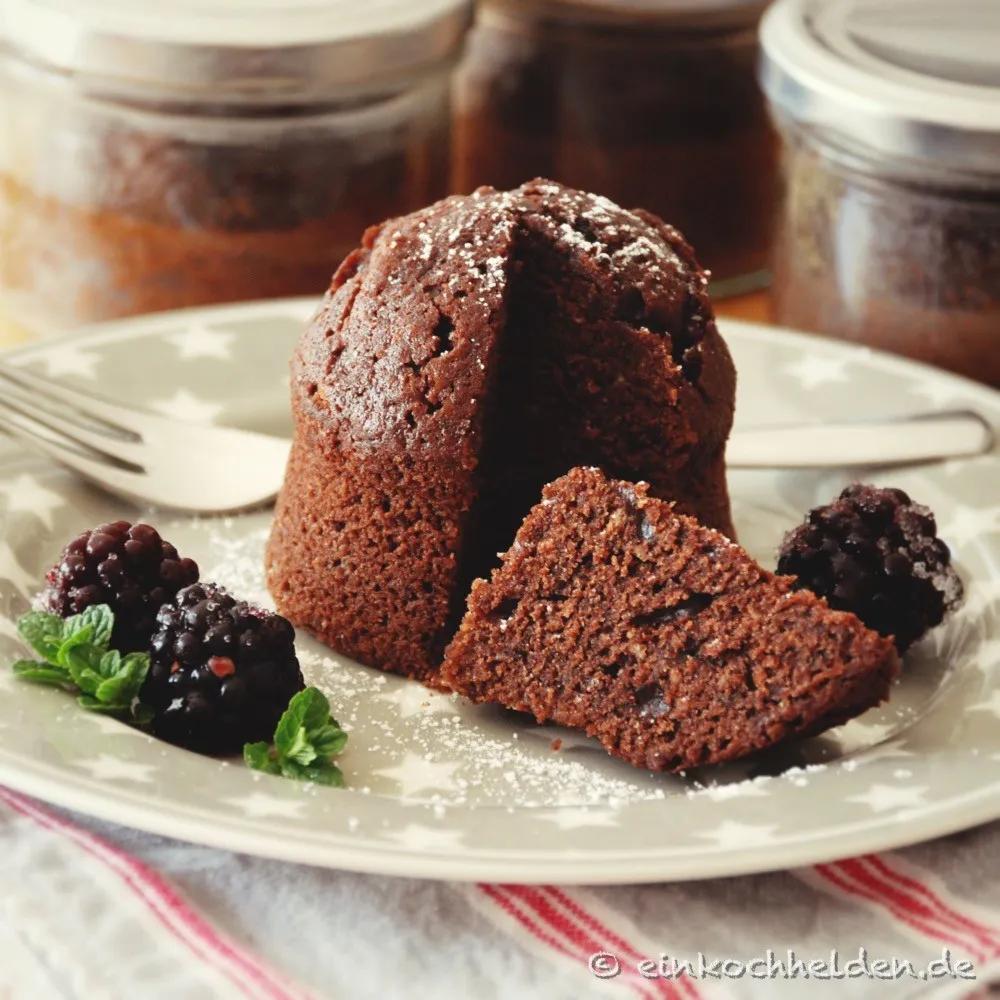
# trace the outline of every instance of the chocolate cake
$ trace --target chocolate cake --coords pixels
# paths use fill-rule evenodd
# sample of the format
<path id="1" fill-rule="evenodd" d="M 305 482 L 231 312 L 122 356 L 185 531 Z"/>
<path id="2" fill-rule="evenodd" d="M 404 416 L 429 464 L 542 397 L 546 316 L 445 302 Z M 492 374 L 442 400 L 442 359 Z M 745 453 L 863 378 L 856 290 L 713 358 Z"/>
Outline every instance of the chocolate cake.
<path id="1" fill-rule="evenodd" d="M 371 665 L 430 680 L 460 616 L 471 579 L 487 573 L 545 484 L 577 465 L 599 465 L 615 476 L 648 480 L 651 495 L 674 499 L 680 509 L 732 535 L 723 459 L 734 404 L 734 369 L 714 322 L 704 274 L 680 233 L 657 218 L 547 181 L 534 181 L 508 193 L 484 188 L 372 228 L 339 269 L 292 362 L 295 439 L 268 550 L 268 581 L 281 613 L 338 650 Z"/>
<path id="2" fill-rule="evenodd" d="M 654 498 L 647 485 L 610 480 L 596 469 L 577 468 L 545 488 L 542 501 L 532 509 L 491 580 L 473 583 L 467 614 L 448 649 L 440 682 L 478 702 L 492 702 L 588 732 L 616 757 L 649 770 L 676 770 L 734 759 L 797 735 L 812 734 L 844 721 L 885 699 L 900 665 L 892 641 L 866 628 L 855 615 L 830 609 L 824 600 L 805 590 L 793 591 L 793 580 L 766 572 L 725 535 L 678 513 L 671 504 Z"/>

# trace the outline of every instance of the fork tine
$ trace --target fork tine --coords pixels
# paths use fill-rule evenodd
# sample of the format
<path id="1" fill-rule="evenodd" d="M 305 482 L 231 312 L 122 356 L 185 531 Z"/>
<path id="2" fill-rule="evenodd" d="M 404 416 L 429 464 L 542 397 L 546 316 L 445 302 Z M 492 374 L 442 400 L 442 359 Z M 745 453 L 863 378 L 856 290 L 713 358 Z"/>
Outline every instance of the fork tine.
<path id="1" fill-rule="evenodd" d="M 79 448 L 49 435 L 44 428 L 34 424 L 30 417 L 0 411 L 0 429 L 51 458 L 73 469 L 86 478 L 100 486 L 113 485 L 125 492 L 133 492 L 142 478 L 141 474 L 109 463 L 106 457 L 89 449 Z"/>
<path id="2" fill-rule="evenodd" d="M 142 468 L 134 461 L 142 456 L 140 446 L 117 437 L 112 437 L 106 432 L 97 430 L 58 414 L 50 409 L 41 410 L 32 403 L 25 403 L 19 398 L 13 399 L 9 398 L 0 399 L 0 410 L 16 413 L 36 427 L 45 428 L 51 441 L 56 434 L 55 440 L 87 448 L 107 458 L 108 463 L 122 467 Z"/>
<path id="3" fill-rule="evenodd" d="M 45 378 L 25 368 L 8 364 L 0 364 L 0 377 L 50 398 L 55 398 L 87 415 L 93 416 L 110 423 L 127 432 L 134 432 L 136 411 L 73 387 L 65 383 Z"/>
<path id="4" fill-rule="evenodd" d="M 139 442 L 143 439 L 138 433 L 121 428 L 118 424 L 111 423 L 89 412 L 85 413 L 76 407 L 66 405 L 45 395 L 29 389 L 19 383 L 9 379 L 0 370 L 0 387 L 6 395 L 6 401 L 19 405 L 22 412 L 34 415 L 44 413 L 62 421 L 71 420 L 73 429 L 80 427 L 82 422 L 108 438 L 114 438 L 116 442 Z M 5 401 L 0 397 L 0 406 Z"/>

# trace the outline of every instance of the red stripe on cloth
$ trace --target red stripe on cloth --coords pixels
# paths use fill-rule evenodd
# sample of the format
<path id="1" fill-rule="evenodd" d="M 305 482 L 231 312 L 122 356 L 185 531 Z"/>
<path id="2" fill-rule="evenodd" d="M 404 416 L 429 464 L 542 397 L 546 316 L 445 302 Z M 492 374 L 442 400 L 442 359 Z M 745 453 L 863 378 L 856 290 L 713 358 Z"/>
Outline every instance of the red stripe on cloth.
<path id="1" fill-rule="evenodd" d="M 888 894 L 864 882 L 854 881 L 841 865 L 817 865 L 814 869 L 819 875 L 848 894 L 861 897 L 877 905 L 899 919 L 903 923 L 923 935 L 944 943 L 959 946 L 978 962 L 982 962 L 986 957 L 978 947 L 970 948 L 967 940 L 957 935 L 949 928 L 944 928 L 935 921 L 907 910 L 892 901 Z"/>
<path id="2" fill-rule="evenodd" d="M 505 884 L 498 887 L 525 904 L 552 928 L 559 932 L 577 951 L 580 960 L 586 963 L 593 954 L 607 950 L 606 946 L 561 912 L 537 888 L 521 885 Z M 662 983 L 667 989 L 660 994 L 674 1000 L 681 996 L 668 980 L 654 981 L 642 976 L 634 969 L 624 966 L 621 975 L 639 995 L 648 998 L 654 997 L 653 987 Z"/>
<path id="3" fill-rule="evenodd" d="M 537 938 L 547 945 L 568 958 L 576 964 L 579 960 L 578 955 L 564 946 L 561 942 L 538 925 L 527 913 L 496 886 L 480 883 L 477 887 L 503 910 Z"/>
<path id="4" fill-rule="evenodd" d="M 850 859 L 837 863 L 841 869 L 876 892 L 883 893 L 894 910 L 924 920 L 937 928 L 937 934 L 945 940 L 950 939 L 967 949 L 977 951 L 983 960 L 993 957 L 997 949 L 992 940 L 984 948 L 977 935 L 969 933 L 967 929 L 954 927 L 949 920 L 942 919 L 937 909 L 916 897 L 906 893 L 890 880 L 875 873 L 863 864 L 863 859 Z"/>
<path id="5" fill-rule="evenodd" d="M 876 855 L 869 855 L 858 859 L 888 879 L 895 882 L 923 900 L 937 910 L 942 920 L 946 920 L 957 928 L 963 928 L 969 931 L 988 949 L 1000 949 L 1000 928 L 993 928 L 974 919 L 956 910 L 938 894 L 924 883 L 892 866 L 884 859 Z"/>
<path id="6" fill-rule="evenodd" d="M 216 968 L 247 996 L 265 996 L 273 1000 L 296 1000 L 266 968 L 221 935 L 198 914 L 187 906 L 170 886 L 157 874 L 137 859 L 114 847 L 99 837 L 54 814 L 9 789 L 0 788 L 0 798 L 13 809 L 44 827 L 65 837 L 110 869 L 141 899 L 166 929 L 204 962 Z"/>
<path id="7" fill-rule="evenodd" d="M 639 953 L 632 945 L 610 929 L 594 915 L 564 891 L 554 886 L 541 886 L 541 891 L 549 895 L 576 918 L 582 924 L 598 935 L 611 946 L 621 951 L 637 962 L 650 957 Z M 671 983 L 675 984 L 681 993 L 695 1000 L 701 995 L 692 982 L 684 972 L 678 979 L 671 980 L 659 979 L 653 981 L 665 996 L 675 995 L 676 991 L 669 989 Z"/>

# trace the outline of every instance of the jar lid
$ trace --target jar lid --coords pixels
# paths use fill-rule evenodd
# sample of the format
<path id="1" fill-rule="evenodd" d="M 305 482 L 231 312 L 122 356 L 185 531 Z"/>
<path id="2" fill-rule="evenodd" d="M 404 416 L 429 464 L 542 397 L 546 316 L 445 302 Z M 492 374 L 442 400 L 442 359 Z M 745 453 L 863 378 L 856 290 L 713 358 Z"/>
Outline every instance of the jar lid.
<path id="1" fill-rule="evenodd" d="M 523 15 L 602 23 L 639 23 L 676 26 L 694 30 L 749 26 L 756 23 L 770 0 L 488 0 L 482 5 L 487 10 L 493 6 L 516 10 Z"/>
<path id="2" fill-rule="evenodd" d="M 172 91 L 194 97 L 203 90 L 208 98 L 288 99 L 289 94 L 318 96 L 333 90 L 366 90 L 396 76 L 417 72 L 456 54 L 471 16 L 471 0 L 179 0 L 156 0 L 151 7 L 136 0 L 5 0 L 0 6 L 0 40 L 31 60 L 62 72 L 113 84 Z"/>
<path id="3" fill-rule="evenodd" d="M 794 121 L 827 129 L 885 155 L 932 161 L 962 170 L 995 174 L 1000 170 L 1000 3 L 991 0 L 845 0 L 778 0 L 766 13 L 761 24 L 761 83 L 772 104 Z"/>

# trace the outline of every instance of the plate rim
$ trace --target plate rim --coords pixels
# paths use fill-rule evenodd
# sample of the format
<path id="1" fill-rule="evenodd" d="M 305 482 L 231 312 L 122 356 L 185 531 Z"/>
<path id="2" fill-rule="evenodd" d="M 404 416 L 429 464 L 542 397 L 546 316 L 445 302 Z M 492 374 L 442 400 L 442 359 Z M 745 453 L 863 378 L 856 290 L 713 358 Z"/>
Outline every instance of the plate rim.
<path id="1" fill-rule="evenodd" d="M 455 855 L 427 848 L 408 848 L 383 841 L 357 843 L 355 837 L 326 831 L 304 844 L 302 837 L 276 838 L 273 821 L 260 823 L 243 817 L 214 816 L 211 824 L 176 816 L 176 810 L 161 813 L 154 802 L 147 805 L 129 803 L 119 787 L 106 797 L 38 776 L 33 783 L 24 778 L 25 770 L 9 768 L 6 760 L 0 759 L 0 784 L 53 805 L 155 835 L 276 860 L 368 874 L 463 882 L 515 880 L 522 884 L 601 885 L 691 881 L 783 871 L 870 853 L 897 849 L 1000 820 L 1000 782 L 920 810 L 919 822 L 913 816 L 875 818 L 817 832 L 814 836 L 745 847 L 736 854 L 732 848 L 706 846 L 703 850 L 678 849 L 675 857 L 641 849 L 569 849 L 557 856 L 469 849 Z M 973 811 L 954 816 L 955 802 L 983 800 Z M 655 803 L 661 810 L 676 807 L 676 798 Z M 874 848 L 869 841 L 883 831 L 888 835 Z M 816 850 L 816 841 L 828 845 Z M 305 856 L 304 848 L 318 853 Z"/>

